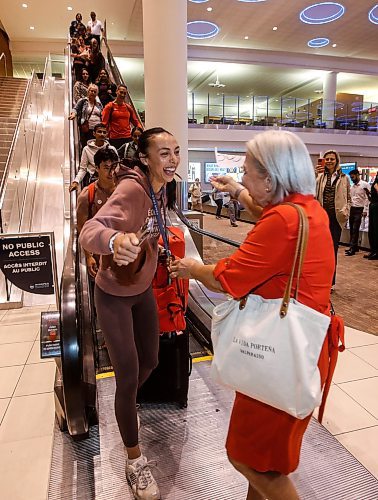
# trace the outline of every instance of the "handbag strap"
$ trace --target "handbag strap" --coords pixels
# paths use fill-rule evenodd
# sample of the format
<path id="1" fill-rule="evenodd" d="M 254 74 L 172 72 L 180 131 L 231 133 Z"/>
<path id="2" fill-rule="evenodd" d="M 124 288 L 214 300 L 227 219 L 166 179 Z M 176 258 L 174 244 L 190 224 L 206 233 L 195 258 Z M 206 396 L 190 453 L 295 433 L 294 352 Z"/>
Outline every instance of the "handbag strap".
<path id="1" fill-rule="evenodd" d="M 289 205 L 296 209 L 299 217 L 299 227 L 294 259 L 290 275 L 286 285 L 284 294 L 280 309 L 280 317 L 283 318 L 287 315 L 290 299 L 293 281 L 295 276 L 297 277 L 295 290 L 294 293 L 294 298 L 298 300 L 299 285 L 299 281 L 303 265 L 304 257 L 306 252 L 308 240 L 309 228 L 308 219 L 302 207 L 293 203 L 288 202 L 283 204 Z"/>
<path id="2" fill-rule="evenodd" d="M 96 100 L 95 103 L 94 103 L 91 111 L 87 119 L 89 121 L 93 113 L 94 109 L 96 105 Z M 89 104 L 89 99 L 88 101 L 88 106 Z"/>

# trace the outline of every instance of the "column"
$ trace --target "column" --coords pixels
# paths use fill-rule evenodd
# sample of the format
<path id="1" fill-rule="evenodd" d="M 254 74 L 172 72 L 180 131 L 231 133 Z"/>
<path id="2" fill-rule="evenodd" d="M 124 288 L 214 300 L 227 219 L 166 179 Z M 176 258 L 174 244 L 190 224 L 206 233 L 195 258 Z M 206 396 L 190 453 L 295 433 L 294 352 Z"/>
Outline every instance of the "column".
<path id="1" fill-rule="evenodd" d="M 326 128 L 334 128 L 334 121 L 336 97 L 337 87 L 337 72 L 330 72 L 325 74 L 323 82 L 323 100 L 322 117 L 322 121 L 326 123 Z"/>
<path id="2" fill-rule="evenodd" d="M 181 151 L 181 161 L 178 172 L 186 182 L 188 174 L 188 131 L 187 108 L 187 0 L 143 0 L 144 69 L 146 128 L 161 126 L 173 134 L 179 143 Z"/>

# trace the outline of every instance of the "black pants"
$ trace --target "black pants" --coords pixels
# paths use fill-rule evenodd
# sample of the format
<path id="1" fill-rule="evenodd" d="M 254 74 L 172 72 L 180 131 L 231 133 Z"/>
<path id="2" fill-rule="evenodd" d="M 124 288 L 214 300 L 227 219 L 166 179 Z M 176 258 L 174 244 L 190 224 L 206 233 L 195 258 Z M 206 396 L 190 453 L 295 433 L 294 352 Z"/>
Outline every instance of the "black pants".
<path id="1" fill-rule="evenodd" d="M 217 206 L 216 213 L 216 217 L 220 217 L 223 205 L 223 200 L 221 199 L 217 199 L 215 200 L 214 200 Z"/>
<path id="2" fill-rule="evenodd" d="M 369 222 L 368 235 L 370 247 L 370 252 L 378 253 L 378 203 L 370 203 L 369 210 Z"/>
<path id="3" fill-rule="evenodd" d="M 359 236 L 359 232 L 364 208 L 362 207 L 354 207 L 352 206 L 350 210 L 349 220 L 350 234 L 350 249 L 354 251 L 358 251 Z"/>
<path id="4" fill-rule="evenodd" d="M 94 139 L 94 131 L 95 130 L 91 129 L 87 132 L 82 132 L 84 131 L 80 130 L 80 141 L 82 149 L 87 145 L 88 140 L 90 140 Z"/>
<path id="5" fill-rule="evenodd" d="M 335 212 L 331 213 L 327 212 L 329 219 L 329 227 L 331 234 L 333 243 L 335 258 L 335 269 L 333 278 L 332 285 L 334 285 L 336 281 L 336 277 L 337 257 L 339 244 L 341 236 L 342 229 L 338 221 L 337 220 Z"/>
<path id="6" fill-rule="evenodd" d="M 95 300 L 98 320 L 103 333 L 110 358 L 115 374 L 116 384 L 115 407 L 116 417 L 122 439 L 126 447 L 135 447 L 138 443 L 138 431 L 136 407 L 137 390 L 147 379 L 158 363 L 159 337 L 159 328 L 156 303 L 153 294 L 152 287 L 140 295 L 127 297 L 112 296 L 102 291 L 99 287 L 95 285 Z"/>

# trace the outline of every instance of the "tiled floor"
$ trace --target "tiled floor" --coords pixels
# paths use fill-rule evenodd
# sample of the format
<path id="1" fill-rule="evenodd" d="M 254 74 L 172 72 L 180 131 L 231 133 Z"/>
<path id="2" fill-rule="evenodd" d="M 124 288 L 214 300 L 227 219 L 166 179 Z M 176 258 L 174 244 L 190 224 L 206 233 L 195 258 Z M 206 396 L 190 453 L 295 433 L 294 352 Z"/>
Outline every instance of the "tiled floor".
<path id="1" fill-rule="evenodd" d="M 46 310 L 46 306 L 41 307 L 28 307 L 18 311 L 10 311 L 0 314 L 0 500 L 46 500 L 51 457 L 54 417 L 53 385 L 55 369 L 55 361 L 39 359 L 39 318 L 42 310 Z M 347 350 L 340 355 L 329 397 L 323 423 L 328 430 L 374 475 L 378 478 L 378 387 L 378 369 L 377 365 L 378 337 L 347 327 L 346 338 Z"/>
<path id="2" fill-rule="evenodd" d="M 53 389 L 55 369 L 55 360 L 41 360 L 39 356 L 39 328 L 41 312 L 49 309 L 49 305 L 41 307 L 26 307 L 20 310 L 0 311 L 0 318 L 0 485 L 0 500 L 46 500 L 51 458 L 54 418 L 54 402 Z"/>

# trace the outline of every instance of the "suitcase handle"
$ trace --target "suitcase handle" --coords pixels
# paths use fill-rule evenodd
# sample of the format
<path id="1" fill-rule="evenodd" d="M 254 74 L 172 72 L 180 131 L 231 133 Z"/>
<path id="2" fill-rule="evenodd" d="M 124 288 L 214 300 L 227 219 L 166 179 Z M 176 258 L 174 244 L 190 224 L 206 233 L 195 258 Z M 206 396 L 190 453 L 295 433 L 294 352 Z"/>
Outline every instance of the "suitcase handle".
<path id="1" fill-rule="evenodd" d="M 189 367 L 188 376 L 190 376 L 192 372 L 192 365 L 193 367 L 192 357 L 190 353 L 189 356 Z"/>

